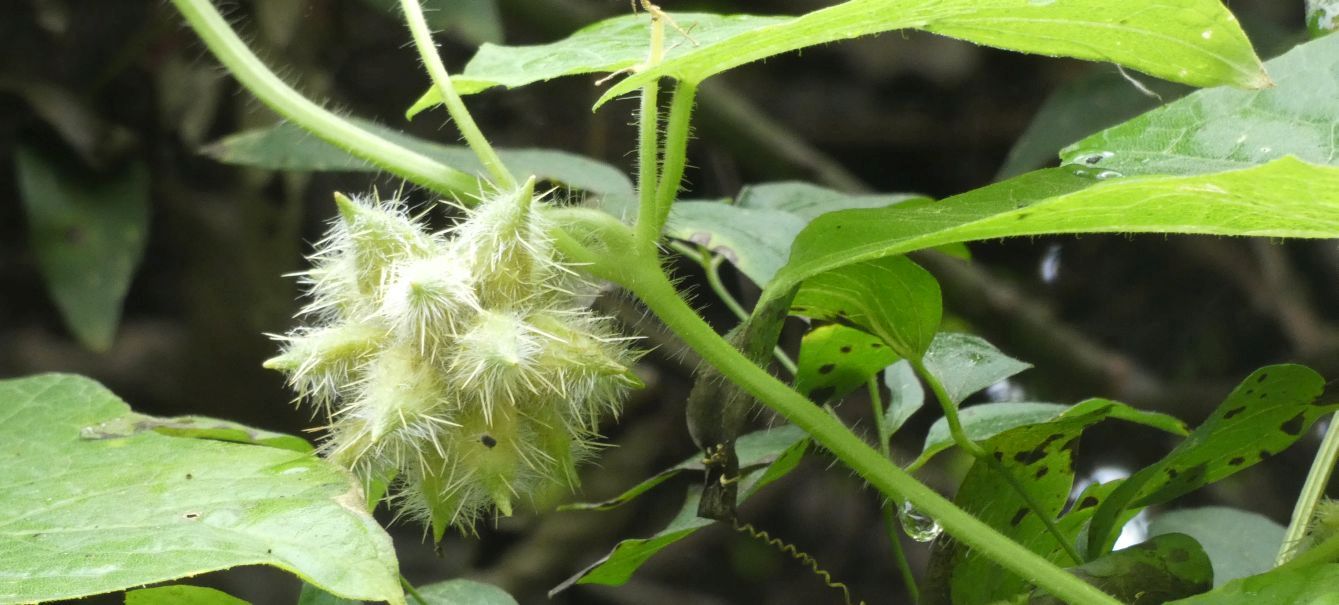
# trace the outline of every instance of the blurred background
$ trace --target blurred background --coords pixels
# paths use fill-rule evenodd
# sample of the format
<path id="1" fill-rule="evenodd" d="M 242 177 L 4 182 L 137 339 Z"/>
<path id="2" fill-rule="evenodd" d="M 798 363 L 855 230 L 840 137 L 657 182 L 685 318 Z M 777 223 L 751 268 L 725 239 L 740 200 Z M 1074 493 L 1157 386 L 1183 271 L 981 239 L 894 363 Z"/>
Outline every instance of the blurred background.
<path id="1" fill-rule="evenodd" d="M 0 198 L 0 316 L 0 379 L 48 371 L 78 372 L 99 379 L 141 412 L 158 415 L 204 414 L 297 434 L 321 423 L 292 403 L 279 375 L 259 367 L 276 349 L 266 334 L 285 332 L 299 303 L 292 277 L 333 212 L 331 192 L 398 191 L 397 180 L 367 173 L 282 173 L 224 165 L 209 156 L 210 143 L 236 132 L 277 121 L 221 70 L 168 4 L 157 0 L 9 0 L 0 7 Z M 1006 352 L 1038 367 L 974 399 L 1074 402 L 1099 395 L 1199 422 L 1251 369 L 1272 362 L 1307 362 L 1331 379 L 1339 374 L 1339 249 L 1334 242 L 1285 242 L 1179 237 L 1086 236 L 975 243 L 971 265 L 938 257 L 919 258 L 942 280 L 951 325 L 980 333 Z M 1157 104 L 1109 66 L 1020 55 L 918 33 L 893 33 L 775 58 L 713 79 L 701 94 L 686 197 L 729 198 L 747 184 L 800 178 L 845 191 L 917 192 L 943 198 L 1052 161 L 1059 147 Z M 333 108 L 446 143 L 457 139 L 439 110 L 406 122 L 402 115 L 427 84 L 390 0 L 227 1 L 224 11 L 268 63 L 293 84 Z M 526 603 L 545 602 L 547 590 L 606 553 L 619 539 L 651 535 L 677 511 L 690 478 L 679 478 L 616 512 L 522 513 L 481 529 L 479 538 L 449 536 L 437 553 L 417 526 L 392 524 L 405 574 L 416 584 L 463 576 L 495 582 Z M 744 506 L 744 517 L 812 554 L 857 596 L 873 603 L 905 603 L 874 493 L 821 452 Z M 575 587 L 553 597 L 556 603 L 837 603 L 839 597 L 795 562 L 726 528 L 712 527 L 664 551 L 621 588 Z M 650 388 L 635 394 L 620 422 L 606 426 L 613 448 L 586 474 L 579 500 L 603 499 L 694 453 L 682 416 L 696 360 L 625 297 L 613 295 L 598 302 L 657 347 L 639 369 Z M 466 100 L 486 132 L 499 146 L 560 148 L 633 171 L 630 99 L 589 111 L 600 90 L 591 77 L 575 77 L 511 91 L 493 90 Z M 481 42 L 536 43 L 554 40 L 593 20 L 629 12 L 626 0 L 446 0 L 435 14 L 448 67 L 459 71 Z M 70 284 L 50 279 L 35 250 L 44 247 L 144 248 L 142 260 L 114 258 L 131 278 L 119 322 L 71 331 L 64 319 L 106 302 L 95 295 L 59 310 L 54 292 Z M 1314 436 L 1274 459 L 1179 501 L 1180 505 L 1229 503 L 1285 522 L 1318 438 Z M 1127 471 L 1157 459 L 1172 446 L 1165 436 L 1108 422 L 1087 432 L 1079 476 Z M 1305 39 L 1302 1 L 1228 1 L 1267 58 Z M 300 584 L 277 570 L 246 568 L 196 579 L 260 604 L 293 603 Z M 820 0 L 662 0 L 665 10 L 797 14 L 832 3 Z M 725 330 L 734 317 L 714 299 L 692 264 L 679 271 L 705 314 Z M 912 458 L 935 415 L 922 410 L 894 441 L 900 461 Z M 42 228 L 55 194 L 81 199 L 72 227 Z M 949 455 L 921 476 L 950 493 L 967 464 Z M 857 430 L 869 433 L 868 405 L 854 395 L 839 411 Z M 727 269 L 727 280 L 747 302 L 757 289 Z M 1131 73 L 1169 100 L 1183 91 Z M 906 541 L 914 567 L 923 568 L 927 547 Z M 801 332 L 796 325 L 783 343 L 793 352 Z M 37 171 L 50 179 L 19 179 L 20 170 Z M 98 289 L 115 304 L 117 287 Z"/>

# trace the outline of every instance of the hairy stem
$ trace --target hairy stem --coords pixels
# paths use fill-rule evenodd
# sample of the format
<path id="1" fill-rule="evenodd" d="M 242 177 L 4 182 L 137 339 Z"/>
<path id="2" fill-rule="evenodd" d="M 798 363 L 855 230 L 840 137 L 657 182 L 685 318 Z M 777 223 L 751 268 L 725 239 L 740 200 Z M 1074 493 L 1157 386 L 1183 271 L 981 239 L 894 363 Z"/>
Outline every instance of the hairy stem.
<path id="1" fill-rule="evenodd" d="M 893 500 L 884 498 L 881 510 L 886 533 L 890 541 L 895 561 L 901 575 L 912 604 L 919 602 L 919 593 L 914 574 L 906 557 L 901 541 L 901 532 Z M 890 440 L 891 434 L 886 425 L 884 405 L 880 393 L 877 374 L 869 378 L 867 385 L 879 442 L 879 452 L 887 459 L 891 460 Z"/>
<path id="2" fill-rule="evenodd" d="M 445 105 L 452 119 L 470 147 L 488 171 L 499 188 L 510 190 L 516 188 L 516 180 L 504 165 L 474 120 L 455 89 L 432 37 L 418 0 L 401 0 L 401 6 L 416 47 L 434 85 L 442 96 Z"/>
<path id="3" fill-rule="evenodd" d="M 689 137 L 692 114 L 696 98 L 697 84 L 681 80 L 677 85 L 671 101 L 666 129 L 660 179 L 657 187 L 655 203 L 656 207 L 655 228 L 657 234 L 663 229 L 672 206 L 678 194 L 686 165 L 687 142 Z"/>
<path id="4" fill-rule="evenodd" d="M 637 240 L 615 219 L 569 212 L 567 216 L 581 224 L 564 223 L 605 246 L 598 255 L 585 248 L 578 237 L 570 234 L 555 235 L 555 245 L 575 261 L 586 263 L 585 269 L 595 276 L 615 282 L 629 289 L 667 326 L 730 380 L 808 433 L 816 441 L 888 497 L 908 501 L 938 521 L 944 529 L 967 546 L 1070 603 L 1085 605 L 1119 605 L 1117 600 L 999 533 L 912 477 L 853 434 L 837 420 L 751 362 L 714 330 L 684 301 L 660 267 L 655 244 Z"/>
<path id="5" fill-rule="evenodd" d="M 652 79 L 642 89 L 639 113 L 638 174 L 639 211 L 636 224 L 637 236 L 641 241 L 650 242 L 658 240 L 663 224 L 657 224 L 658 211 L 656 203 L 658 183 L 660 114 L 659 109 L 659 81 Z M 663 58 L 664 42 L 664 23 L 658 11 L 649 11 L 651 16 L 651 38 L 648 58 L 641 68 L 648 69 L 659 64 Z"/>
<path id="6" fill-rule="evenodd" d="M 1312 522 L 1317 504 L 1323 497 L 1339 456 L 1339 417 L 1332 417 L 1325 436 L 1317 453 L 1296 504 L 1292 517 L 1276 560 L 1276 565 L 1281 566 L 1288 563 Z"/>
<path id="7" fill-rule="evenodd" d="M 910 359 L 909 361 L 916 372 L 930 387 L 942 409 L 956 445 L 964 450 L 980 463 L 988 466 L 1003 478 L 1020 497 L 1035 516 L 1042 520 L 1048 531 L 1075 564 L 1084 562 L 1075 546 L 1058 527 L 1053 516 L 1047 512 L 1019 480 L 1012 471 L 988 452 L 979 444 L 971 440 L 962 427 L 955 402 L 951 399 L 941 381 L 925 367 L 922 359 Z"/>
<path id="8" fill-rule="evenodd" d="M 230 27 L 209 0 L 171 0 L 187 22 L 229 72 L 258 99 L 280 115 L 327 142 L 400 177 L 443 194 L 457 194 L 475 192 L 480 186 L 475 176 L 452 168 L 365 130 L 310 101 L 285 83 L 262 63 Z"/>

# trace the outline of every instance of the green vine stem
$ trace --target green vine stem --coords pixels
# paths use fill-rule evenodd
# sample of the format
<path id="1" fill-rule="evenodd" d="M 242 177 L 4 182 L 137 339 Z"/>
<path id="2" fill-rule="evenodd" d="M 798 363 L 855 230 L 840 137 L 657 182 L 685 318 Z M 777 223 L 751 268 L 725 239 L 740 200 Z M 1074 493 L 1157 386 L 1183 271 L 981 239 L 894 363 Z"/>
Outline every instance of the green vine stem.
<path id="1" fill-rule="evenodd" d="M 493 178 L 496 185 L 505 190 L 514 189 L 517 185 L 516 180 L 505 166 L 474 120 L 455 89 L 432 37 L 418 0 L 401 0 L 401 6 L 415 44 L 431 80 L 442 96 L 445 105 L 452 119 L 470 147 Z"/>
<path id="2" fill-rule="evenodd" d="M 706 324 L 682 298 L 660 267 L 655 245 L 640 243 L 628 229 L 610 216 L 584 209 L 564 209 L 551 215 L 573 233 L 558 230 L 553 233 L 557 247 L 593 275 L 620 284 L 639 298 L 661 321 L 729 379 L 799 427 L 886 496 L 908 501 L 935 519 L 948 532 L 969 547 L 1065 601 L 1081 605 L 1116 605 L 1120 602 L 996 531 L 909 475 L 852 433 L 840 422 L 754 364 Z M 598 255 L 581 243 L 588 236 L 604 248 Z"/>
<path id="3" fill-rule="evenodd" d="M 805 431 L 888 497 L 907 500 L 937 520 L 945 530 L 968 546 L 1064 600 L 1081 605 L 1120 605 L 1116 600 L 1004 536 L 928 488 L 849 432 L 841 423 L 752 363 L 708 326 L 680 296 L 660 267 L 654 237 L 638 241 L 623 224 L 602 213 L 571 208 L 553 213 L 560 223 L 597 237 L 610 254 L 597 256 L 561 227 L 552 232 L 556 245 L 574 261 L 585 264 L 592 274 L 613 281 L 631 290 L 673 331 L 726 376 Z M 263 102 L 288 119 L 321 138 L 406 179 L 444 193 L 477 191 L 477 179 L 381 138 L 350 123 L 301 96 L 271 72 L 236 35 L 208 0 L 171 0 L 191 26 L 230 72 Z"/>
<path id="4" fill-rule="evenodd" d="M 443 194 L 473 193 L 479 189 L 478 179 L 470 174 L 451 168 L 423 155 L 400 146 L 363 129 L 310 101 L 285 83 L 264 65 L 237 35 L 208 0 L 171 0 L 187 22 L 217 58 L 239 82 L 261 101 L 282 116 L 327 142 L 394 174 Z"/>
<path id="5" fill-rule="evenodd" d="M 977 443 L 973 441 L 962 426 L 956 405 L 948 394 L 941 381 L 925 367 L 922 359 L 910 359 L 909 361 L 915 371 L 930 387 L 942 409 L 950 429 L 950 433 L 956 445 L 965 451 L 980 463 L 985 464 L 1002 477 L 1023 500 L 1025 504 L 1045 525 L 1048 531 L 1075 565 L 1084 561 L 1074 545 L 1059 528 L 1052 515 L 1046 513 L 1044 508 L 1009 469 Z"/>
<path id="6" fill-rule="evenodd" d="M 1314 460 L 1296 504 L 1292 517 L 1276 560 L 1277 565 L 1282 566 L 1289 562 L 1312 522 L 1317 505 L 1324 495 L 1339 456 L 1339 417 L 1332 416 L 1327 431 Z"/>
<path id="7" fill-rule="evenodd" d="M 901 540 L 902 533 L 899 529 L 900 522 L 894 509 L 894 502 L 888 498 L 884 498 L 881 509 L 885 530 L 889 538 L 896 563 L 912 604 L 919 603 L 919 592 L 915 577 L 904 551 Z M 891 432 L 886 424 L 884 405 L 881 396 L 877 373 L 868 379 L 867 387 L 872 408 L 880 453 L 887 459 L 892 460 L 890 446 Z"/>
<path id="8" fill-rule="evenodd" d="M 653 241 L 659 239 L 662 224 L 657 224 L 658 210 L 656 205 L 658 184 L 660 115 L 659 110 L 659 80 L 653 79 L 642 88 L 639 112 L 638 165 L 637 179 L 639 198 L 639 212 L 636 224 L 638 238 L 644 241 Z M 638 69 L 649 69 L 659 64 L 663 58 L 664 46 L 664 22 L 658 10 L 648 6 L 648 12 L 651 16 L 650 48 L 646 62 Z"/>

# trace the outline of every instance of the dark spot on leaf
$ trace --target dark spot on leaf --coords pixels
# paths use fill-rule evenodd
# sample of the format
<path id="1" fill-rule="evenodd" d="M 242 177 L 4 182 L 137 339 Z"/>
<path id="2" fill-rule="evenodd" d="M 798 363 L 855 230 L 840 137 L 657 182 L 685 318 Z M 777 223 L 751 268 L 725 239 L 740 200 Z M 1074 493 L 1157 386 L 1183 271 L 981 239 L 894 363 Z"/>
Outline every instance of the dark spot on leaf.
<path id="1" fill-rule="evenodd" d="M 1049 471 L 1049 467 L 1043 466 L 1036 471 L 1035 476 L 1036 479 L 1040 479 L 1046 475 L 1047 475 Z"/>
<path id="2" fill-rule="evenodd" d="M 1025 465 L 1030 465 L 1043 459 L 1046 453 L 1040 445 L 1039 447 L 1029 451 L 1019 452 L 1014 455 L 1014 460 L 1019 463 Z"/>
<path id="3" fill-rule="evenodd" d="M 1178 478 L 1179 472 L 1175 469 L 1171 468 L 1167 468 L 1165 472 L 1169 478 L 1174 479 Z"/>
<path id="4" fill-rule="evenodd" d="M 840 352 L 843 353 L 850 353 L 852 350 L 852 346 L 848 345 L 841 347 Z"/>
<path id="5" fill-rule="evenodd" d="M 1030 216 L 1030 213 L 1026 212 L 1021 212 L 1016 215 L 1016 220 L 1022 220 Z"/>
<path id="6" fill-rule="evenodd" d="M 194 520 L 200 518 L 200 513 L 194 512 L 188 512 L 183 515 L 185 519 L 190 520 Z"/>
<path id="7" fill-rule="evenodd" d="M 1240 466 L 1245 462 L 1245 458 L 1240 456 L 1232 458 L 1229 462 L 1229 466 Z"/>
<path id="8" fill-rule="evenodd" d="M 1071 456 L 1076 447 L 1078 442 L 1078 437 L 1076 436 L 1068 441 L 1062 445 L 1060 449 L 1066 451 L 1070 452 Z"/>
<path id="9" fill-rule="evenodd" d="M 1268 373 L 1267 372 L 1260 374 L 1260 375 L 1257 379 L 1257 383 L 1260 383 L 1265 381 L 1268 377 Z"/>
<path id="10" fill-rule="evenodd" d="M 883 345 L 880 343 L 874 342 L 876 343 L 871 343 L 871 348 L 876 349 L 882 348 Z"/>
<path id="11" fill-rule="evenodd" d="M 1190 559 L 1190 555 L 1188 551 L 1182 548 L 1175 548 L 1168 553 L 1168 558 L 1170 561 L 1179 563 L 1188 561 Z"/>
<path id="12" fill-rule="evenodd" d="M 1088 496 L 1079 503 L 1077 507 L 1078 509 L 1082 509 L 1091 507 L 1096 506 L 1099 502 L 1098 498 L 1092 496 Z"/>
<path id="13" fill-rule="evenodd" d="M 1261 392 L 1258 397 L 1259 400 L 1263 400 L 1267 398 L 1267 393 Z"/>
<path id="14" fill-rule="evenodd" d="M 1100 154 L 1093 154 L 1084 159 L 1084 162 L 1089 165 L 1095 165 L 1101 162 L 1104 157 Z"/>
<path id="15" fill-rule="evenodd" d="M 994 452 L 994 456 L 997 461 L 1002 461 L 1004 457 L 1004 453 L 998 450 Z"/>
<path id="16" fill-rule="evenodd" d="M 1259 450 L 1259 456 L 1262 461 L 1272 456 L 1272 453 L 1267 450 Z"/>
<path id="17" fill-rule="evenodd" d="M 1236 416 L 1245 411 L 1245 406 L 1241 406 L 1229 410 L 1223 415 L 1224 420 L 1231 419 Z"/>
<path id="18" fill-rule="evenodd" d="M 805 312 L 809 309 L 808 308 L 804 306 L 793 306 L 791 309 L 796 312 L 800 312 L 801 313 Z"/>
<path id="19" fill-rule="evenodd" d="M 185 476 L 186 481 L 187 480 L 189 480 L 193 479 L 193 475 L 189 473 L 188 472 Z"/>
<path id="20" fill-rule="evenodd" d="M 480 437 L 480 442 L 486 447 L 491 449 L 496 446 L 498 442 L 495 438 L 490 435 L 485 434 Z"/>
<path id="21" fill-rule="evenodd" d="M 272 554 L 272 549 L 267 549 L 267 554 Z"/>
<path id="22" fill-rule="evenodd" d="M 826 401 L 835 394 L 835 387 L 831 386 L 827 386 L 814 389 L 809 392 L 809 398 L 818 403 L 822 403 Z"/>
<path id="23" fill-rule="evenodd" d="M 817 370 L 821 374 L 828 374 L 832 372 L 835 368 L 835 364 L 830 363 L 822 366 Z"/>
<path id="24" fill-rule="evenodd" d="M 1305 419 L 1305 414 L 1299 412 L 1297 415 L 1280 425 L 1280 430 L 1292 436 L 1297 436 L 1301 433 Z"/>
<path id="25" fill-rule="evenodd" d="M 1009 525 L 1016 527 L 1026 516 L 1028 512 L 1028 508 L 1020 508 L 1015 514 L 1011 520 Z"/>

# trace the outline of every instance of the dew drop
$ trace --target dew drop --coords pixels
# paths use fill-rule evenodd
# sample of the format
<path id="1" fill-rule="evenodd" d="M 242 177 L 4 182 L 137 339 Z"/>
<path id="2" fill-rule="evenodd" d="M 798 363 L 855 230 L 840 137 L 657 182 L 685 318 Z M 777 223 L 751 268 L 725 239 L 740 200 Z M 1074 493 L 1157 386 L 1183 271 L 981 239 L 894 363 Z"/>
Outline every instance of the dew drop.
<path id="1" fill-rule="evenodd" d="M 912 539 L 918 542 L 930 542 L 940 535 L 942 528 L 938 522 L 915 507 L 910 501 L 904 503 L 899 512 L 899 519 L 905 533 Z"/>
<path id="2" fill-rule="evenodd" d="M 1124 174 L 1113 170 L 1104 170 L 1094 175 L 1094 178 L 1098 180 L 1106 180 L 1124 177 Z"/>

